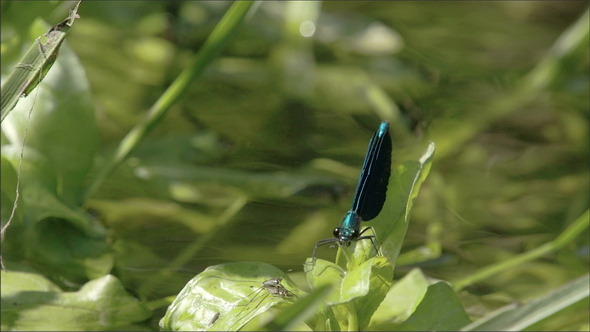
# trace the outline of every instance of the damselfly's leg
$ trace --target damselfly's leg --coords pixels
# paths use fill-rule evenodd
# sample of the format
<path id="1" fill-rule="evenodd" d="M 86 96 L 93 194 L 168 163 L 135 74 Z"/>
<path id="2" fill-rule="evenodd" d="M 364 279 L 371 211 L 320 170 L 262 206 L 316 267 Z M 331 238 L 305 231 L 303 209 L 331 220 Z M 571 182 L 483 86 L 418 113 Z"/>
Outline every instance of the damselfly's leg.
<path id="1" fill-rule="evenodd" d="M 366 235 L 364 236 L 360 236 L 356 239 L 359 240 L 366 239 L 370 239 L 373 246 L 377 255 L 382 256 L 382 254 L 379 249 L 376 243 L 374 242 L 378 242 L 376 235 Z M 372 227 L 367 227 L 363 230 L 358 234 L 361 235 L 370 229 L 374 231 Z"/>

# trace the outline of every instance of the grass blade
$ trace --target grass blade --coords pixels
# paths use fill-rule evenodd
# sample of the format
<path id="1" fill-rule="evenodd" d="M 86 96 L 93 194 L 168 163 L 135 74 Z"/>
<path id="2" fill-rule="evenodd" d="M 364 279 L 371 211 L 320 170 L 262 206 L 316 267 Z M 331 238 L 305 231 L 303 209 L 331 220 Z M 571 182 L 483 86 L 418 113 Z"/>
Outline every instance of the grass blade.
<path id="1" fill-rule="evenodd" d="M 223 48 L 228 42 L 237 28 L 244 19 L 254 1 L 238 1 L 233 3 L 221 20 L 216 26 L 196 55 L 192 62 L 177 78 L 162 95 L 151 108 L 146 117 L 129 132 L 123 140 L 115 153 L 101 170 L 90 186 L 85 197 L 91 196 L 111 173 L 125 160 L 132 150 L 136 148 L 142 140 L 156 125 L 164 116 L 171 107 L 183 94 L 191 83 L 202 74 L 204 70 L 216 57 Z"/>
<path id="2" fill-rule="evenodd" d="M 556 289 L 541 297 L 531 301 L 521 306 L 510 305 L 499 309 L 495 312 L 479 320 L 464 327 L 461 331 L 520 331 L 581 300 L 590 296 L 590 275 L 586 275 L 568 283 L 565 285 Z"/>
<path id="3" fill-rule="evenodd" d="M 265 330 L 274 331 L 287 331 L 292 330 L 307 318 L 316 313 L 320 305 L 322 305 L 329 294 L 330 289 L 330 285 L 325 285 L 316 289 L 311 293 L 284 310 L 268 323 L 264 326 Z"/>
<path id="4" fill-rule="evenodd" d="M 81 1 L 79 1 L 66 19 L 49 29 L 49 31 L 36 39 L 34 44 L 32 45 L 2 86 L 0 94 L 1 96 L 0 121 L 3 121 L 10 111 L 14 108 L 21 97 L 26 96 L 41 82 L 57 58 L 58 53 L 62 43 L 69 29 L 78 17 L 77 11 Z"/>
<path id="5" fill-rule="evenodd" d="M 459 291 L 473 284 L 486 279 L 494 275 L 511 269 L 526 262 L 536 259 L 555 251 L 572 242 L 582 232 L 590 225 L 590 210 L 586 210 L 583 214 L 570 225 L 559 237 L 554 240 L 536 248 L 530 251 L 501 262 L 487 266 L 477 271 L 464 279 L 454 282 L 454 290 Z"/>

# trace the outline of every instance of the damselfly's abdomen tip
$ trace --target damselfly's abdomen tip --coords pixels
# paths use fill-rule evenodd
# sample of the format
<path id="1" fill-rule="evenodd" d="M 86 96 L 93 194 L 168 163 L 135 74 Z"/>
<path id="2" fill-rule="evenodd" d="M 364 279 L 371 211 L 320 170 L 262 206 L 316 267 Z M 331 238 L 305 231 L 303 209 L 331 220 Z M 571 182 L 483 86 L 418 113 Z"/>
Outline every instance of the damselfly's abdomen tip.
<path id="1" fill-rule="evenodd" d="M 383 136 L 388 131 L 389 127 L 389 122 L 387 121 L 382 121 L 379 128 L 378 132 L 378 136 Z"/>

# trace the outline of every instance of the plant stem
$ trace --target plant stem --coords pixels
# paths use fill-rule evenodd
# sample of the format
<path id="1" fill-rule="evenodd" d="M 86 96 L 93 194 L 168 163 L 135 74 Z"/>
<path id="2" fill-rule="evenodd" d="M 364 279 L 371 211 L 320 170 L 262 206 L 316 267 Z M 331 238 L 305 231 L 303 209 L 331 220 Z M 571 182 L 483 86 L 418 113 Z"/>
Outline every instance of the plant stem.
<path id="1" fill-rule="evenodd" d="M 194 58 L 192 62 L 175 80 L 150 109 L 146 117 L 131 130 L 122 141 L 114 154 L 106 163 L 89 187 L 85 195 L 86 200 L 93 195 L 102 184 L 119 166 L 138 145 L 143 139 L 158 123 L 172 106 L 184 93 L 192 82 L 203 73 L 204 69 L 212 62 L 227 43 L 241 22 L 242 22 L 254 1 L 235 1 L 209 36 Z"/>
<path id="2" fill-rule="evenodd" d="M 357 312 L 356 307 L 354 301 L 345 304 L 348 314 L 348 331 L 359 331 L 358 320 Z"/>

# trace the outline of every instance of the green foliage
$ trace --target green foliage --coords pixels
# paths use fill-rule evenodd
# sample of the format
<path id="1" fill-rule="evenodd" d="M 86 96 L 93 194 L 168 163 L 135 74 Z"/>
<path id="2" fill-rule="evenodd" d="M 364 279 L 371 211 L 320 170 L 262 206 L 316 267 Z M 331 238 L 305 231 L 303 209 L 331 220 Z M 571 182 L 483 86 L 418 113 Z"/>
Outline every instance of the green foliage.
<path id="1" fill-rule="evenodd" d="M 65 20 L 49 29 L 46 33 L 36 39 L 34 45 L 32 45 L 21 61 L 6 80 L 2 86 L 1 93 L 1 98 L 2 102 L 0 112 L 2 122 L 8 113 L 12 110 L 21 96 L 26 96 L 41 82 L 55 61 L 61 45 L 65 38 L 67 32 L 78 16 L 76 13 L 80 2 L 79 1 L 75 8 Z"/>
<path id="2" fill-rule="evenodd" d="M 7 268 L 2 273 L 2 330 L 158 330 L 230 330 L 588 330 L 588 226 L 590 222 L 588 183 L 590 83 L 588 7 L 584 2 L 478 2 L 469 6 L 459 3 L 365 2 L 150 2 L 81 2 L 78 18 L 68 31 L 53 30 L 51 49 L 40 52 L 48 27 L 64 20 L 76 3 L 59 1 L 27 2 L 3 1 L 2 7 L 2 134 L 1 177 L 2 256 Z M 379 120 L 390 120 L 394 148 L 392 173 L 382 214 L 368 222 L 377 238 L 378 255 L 371 241 L 359 241 L 346 248 L 318 250 L 318 259 L 302 264 L 318 239 L 327 238 L 349 203 L 369 137 Z M 260 286 L 269 278 L 281 278 L 287 297 Z"/>
<path id="3" fill-rule="evenodd" d="M 287 302 L 289 299 L 276 296 L 267 296 L 265 289 L 259 289 L 263 282 L 271 278 L 282 278 L 282 285 L 297 296 L 303 295 L 302 291 L 295 287 L 284 272 L 270 265 L 261 263 L 239 262 L 214 266 L 210 267 L 192 279 L 178 295 L 168 309 L 166 316 L 159 322 L 163 330 L 237 330 L 254 318 L 267 312 L 274 305 Z M 219 318 L 213 320 L 214 316 Z"/>
<path id="4" fill-rule="evenodd" d="M 23 266 L 9 266 L 10 271 L 6 272 L 2 271 L 2 330 L 71 330 L 124 330 L 133 328 L 133 323 L 143 321 L 151 315 L 151 311 L 136 299 L 129 295 L 117 278 L 111 275 L 106 275 L 95 279 L 85 284 L 76 292 L 63 292 L 57 285 L 40 275 L 38 271 L 22 270 Z"/>
<path id="5" fill-rule="evenodd" d="M 415 310 L 409 318 L 399 326 L 399 330 L 404 331 L 421 331 L 428 330 L 441 331 L 456 330 L 470 322 L 470 321 L 459 300 L 450 286 L 444 282 L 439 282 L 433 285 L 429 285 L 424 296 Z"/>
<path id="6" fill-rule="evenodd" d="M 40 89 L 22 99 L 2 123 L 3 132 L 9 144 L 4 144 L 2 158 L 10 161 L 15 169 L 21 167 L 20 178 L 20 192 L 21 196 L 15 221 L 9 230 L 2 244 L 12 249 L 4 252 L 3 257 L 13 260 L 25 259 L 33 263 L 41 270 L 49 275 L 59 275 L 69 282 L 78 283 L 104 275 L 112 268 L 112 257 L 106 241 L 106 230 L 80 208 L 86 186 L 85 182 L 98 149 L 98 131 L 88 83 L 82 66 L 72 50 L 65 43 L 61 48 L 60 55 L 51 70 L 39 85 Z M 15 193 L 16 173 L 3 174 L 2 193 Z M 26 142 L 26 147 L 21 161 L 22 142 Z M 6 202 L 11 207 L 15 201 L 14 196 Z M 34 105 L 36 111 L 28 116 Z"/>
<path id="7" fill-rule="evenodd" d="M 464 327 L 462 330 L 470 331 L 513 330 L 521 330 L 530 327 L 553 314 L 590 296 L 590 279 L 589 275 L 585 275 L 570 282 L 563 286 L 549 292 L 545 295 L 522 305 L 511 305 L 501 308 L 487 316 L 475 322 Z"/>
<path id="8" fill-rule="evenodd" d="M 163 330 L 238 330 L 248 322 L 247 329 L 260 328 L 264 321 L 259 317 L 274 305 L 283 302 L 284 298 L 276 296 L 267 296 L 250 309 L 250 304 L 253 300 L 244 305 L 251 295 L 243 283 L 257 280 L 261 283 L 270 278 L 286 278 L 284 274 L 274 267 L 259 263 L 236 263 L 210 267 L 191 280 L 170 306 L 161 323 Z M 371 256 L 371 246 L 366 245 L 371 241 L 357 241 L 354 246 L 354 259 L 346 260 L 342 266 L 323 260 L 308 259 L 306 272 L 307 280 L 311 288 L 322 294 L 319 299 L 328 306 L 324 311 L 328 311 L 340 329 L 353 330 L 374 330 L 369 322 L 391 287 L 393 276 L 393 268 L 389 256 L 372 257 L 363 261 L 360 257 Z M 399 165 L 390 180 L 385 207 L 396 203 L 406 207 L 405 214 L 403 209 L 396 215 L 391 215 L 389 208 L 384 208 L 374 223 L 386 223 L 398 219 L 397 223 L 405 225 L 399 229 L 388 227 L 391 231 L 405 232 L 409 219 L 409 209 L 427 174 L 434 154 L 434 144 L 431 143 L 419 162 Z M 424 322 L 433 322 L 426 318 L 430 315 L 437 322 L 440 317 L 448 318 L 447 325 L 428 325 L 443 328 L 451 326 L 455 328 L 462 326 L 469 320 L 455 298 L 454 306 L 446 305 L 438 310 L 439 315 L 434 315 L 427 309 L 419 311 L 420 318 L 409 317 Z M 296 313 L 297 308 L 305 308 L 301 303 L 283 311 L 281 324 L 272 323 L 268 326 L 281 327 L 295 327 Z M 449 300 L 448 291 L 455 295 L 447 285 L 442 291 L 437 287 L 427 293 L 428 303 L 441 303 L 440 297 Z M 328 326 L 329 322 L 323 312 L 318 317 L 312 318 L 308 329 L 322 319 L 322 326 Z M 459 307 L 464 317 L 449 316 L 447 309 Z M 302 289 L 296 289 L 287 282 L 287 289 L 295 294 L 302 294 Z M 393 235 L 376 231 L 377 238 L 390 239 Z M 407 323 L 412 328 L 418 327 L 409 319 Z M 396 238 L 401 241 L 404 235 L 397 234 Z M 256 317 L 259 323 L 248 323 Z M 349 251 L 347 247 L 340 247 L 343 252 Z M 212 323 L 211 317 L 220 317 Z M 328 292 L 324 292 L 328 287 L 332 289 Z"/>

